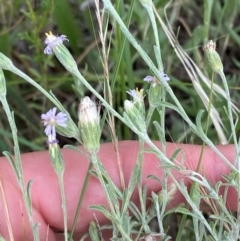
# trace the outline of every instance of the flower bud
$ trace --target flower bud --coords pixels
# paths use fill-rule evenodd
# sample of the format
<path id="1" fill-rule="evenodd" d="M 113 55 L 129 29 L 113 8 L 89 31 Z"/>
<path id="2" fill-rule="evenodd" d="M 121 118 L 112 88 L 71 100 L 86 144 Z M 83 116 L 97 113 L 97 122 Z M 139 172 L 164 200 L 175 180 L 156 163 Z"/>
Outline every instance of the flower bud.
<path id="1" fill-rule="evenodd" d="M 161 88 L 162 88 L 160 84 L 151 84 L 148 94 L 148 97 L 150 106 L 155 107 L 155 108 L 159 106 L 159 100 L 160 102 L 162 97 L 161 92 Z"/>
<path id="2" fill-rule="evenodd" d="M 143 117 L 145 116 L 145 107 L 143 97 L 144 99 L 143 93 L 143 89 L 142 89 L 139 91 L 137 87 L 135 91 L 135 89 L 133 90 L 125 91 L 134 98 L 133 99 L 134 104 L 138 110 L 139 110 Z"/>
<path id="3" fill-rule="evenodd" d="M 71 73 L 75 73 L 73 72 L 77 69 L 77 65 L 76 62 L 73 58 L 68 49 L 62 44 L 61 43 L 58 47 L 53 49 L 53 51 L 55 55 L 63 66 Z"/>
<path id="4" fill-rule="evenodd" d="M 2 53 L 0 53 L 0 68 L 7 70 L 11 70 L 11 69 L 13 65 L 12 61 Z"/>
<path id="5" fill-rule="evenodd" d="M 100 127 L 100 117 L 96 105 L 89 97 L 85 97 L 80 104 L 78 109 L 78 113 L 79 121 L 78 125 L 80 132 L 81 138 L 83 142 L 84 147 L 90 152 L 94 151 L 95 152 L 99 151 L 100 143 L 101 130 Z"/>
<path id="6" fill-rule="evenodd" d="M 203 49 L 207 57 L 209 64 L 211 68 L 214 72 L 219 73 L 223 71 L 223 67 L 222 62 L 219 55 L 216 51 L 215 49 L 216 47 L 216 43 L 211 40 L 207 43 L 207 44 L 203 46 Z"/>
<path id="7" fill-rule="evenodd" d="M 130 100 L 125 100 L 124 102 L 124 106 L 126 113 L 133 123 L 139 130 L 139 131 L 143 131 L 146 132 L 146 126 L 143 115 L 140 112 L 136 107 L 133 102 L 129 101 Z"/>
<path id="8" fill-rule="evenodd" d="M 59 145 L 58 146 L 58 142 L 55 137 L 56 136 L 50 135 L 48 137 L 49 152 L 52 164 L 56 173 L 58 174 L 62 174 L 64 171 L 64 164 L 62 156 Z"/>
<path id="9" fill-rule="evenodd" d="M 1 67 L 0 70 L 0 96 L 6 96 L 6 82 L 3 70 L 2 69 Z"/>
<path id="10" fill-rule="evenodd" d="M 53 51 L 54 53 L 62 65 L 71 73 L 72 73 L 77 69 L 77 65 L 75 60 L 74 60 L 72 56 L 68 50 L 63 44 L 64 41 L 68 40 L 66 36 L 65 35 L 57 36 L 53 35 L 51 31 L 48 33 L 50 34 L 46 33 L 46 35 L 47 37 L 45 41 L 45 44 L 47 44 L 47 46 L 44 51 L 45 54 L 52 54 Z"/>
<path id="11" fill-rule="evenodd" d="M 163 196 L 163 191 L 160 191 L 158 194 L 158 199 L 161 204 L 163 200 L 165 198 L 167 198 L 167 203 L 170 203 L 174 198 L 176 194 L 177 190 L 177 188 L 175 184 L 173 183 L 169 184 L 168 183 L 167 190 L 167 197 L 165 196 Z"/>

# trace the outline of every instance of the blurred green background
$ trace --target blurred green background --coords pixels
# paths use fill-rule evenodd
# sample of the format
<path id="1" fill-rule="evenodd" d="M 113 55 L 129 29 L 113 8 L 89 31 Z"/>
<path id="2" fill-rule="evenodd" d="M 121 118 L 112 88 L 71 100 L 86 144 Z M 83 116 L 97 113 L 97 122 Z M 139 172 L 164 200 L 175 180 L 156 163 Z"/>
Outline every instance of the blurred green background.
<path id="1" fill-rule="evenodd" d="M 101 47 L 98 34 L 98 24 L 96 19 L 94 1 L 67 0 L 36 0 L 32 1 L 10 0 L 0 0 L 0 51 L 12 59 L 13 63 L 47 90 L 51 90 L 69 111 L 77 123 L 77 109 L 79 102 L 83 96 L 87 95 L 95 99 L 90 92 L 81 86 L 59 63 L 54 56 L 46 56 L 43 52 L 44 48 L 45 32 L 51 31 L 57 35 L 66 34 L 70 42 L 64 42 L 76 60 L 80 70 L 86 79 L 102 94 L 104 77 L 101 59 Z M 202 45 L 206 43 L 209 38 L 217 42 L 217 50 L 221 56 L 231 92 L 232 98 L 237 106 L 239 106 L 239 95 L 240 39 L 239 35 L 240 27 L 239 1 L 235 0 L 196 1 L 188 0 L 176 0 L 171 2 L 166 12 L 169 23 L 181 46 L 194 60 L 198 66 L 208 76 L 212 75 L 203 54 Z M 53 107 L 51 102 L 46 99 L 41 93 L 22 79 L 8 71 L 4 71 L 7 82 L 7 98 L 14 113 L 18 131 L 20 146 L 22 152 L 46 149 L 46 142 L 41 121 L 39 116 Z M 149 85 L 141 80 L 152 73 L 132 46 L 126 41 L 123 51 L 123 55 L 119 57 L 124 37 L 119 28 L 110 18 L 109 23 L 105 22 L 110 49 L 109 58 L 109 68 L 110 80 L 114 83 L 113 92 L 114 107 L 121 113 L 123 112 L 123 103 L 126 98 L 131 99 L 126 93 L 127 89 L 140 88 L 148 89 Z M 185 69 L 176 55 L 159 23 L 159 31 L 162 57 L 166 73 L 172 78 L 169 83 L 191 119 L 195 121 L 196 113 L 204 107 L 187 74 Z M 153 46 L 154 42 L 153 34 L 147 14 L 138 1 L 126 1 L 116 0 L 114 5 L 125 23 L 130 19 L 130 31 L 153 60 L 154 58 Z M 171 110 L 166 109 L 166 141 L 177 141 L 201 144 L 201 140 L 192 133 L 179 115 Z M 0 153 L 5 150 L 11 151 L 13 147 L 10 129 L 5 114 L 0 107 Z M 215 98 L 213 101 L 222 118 L 226 136 L 230 136 L 227 117 L 223 108 L 226 103 L 221 97 Z M 119 140 L 130 139 L 136 139 L 136 136 L 116 119 L 116 132 Z M 169 1 L 165 0 L 155 0 L 154 3 L 159 14 L 166 20 L 164 16 L 164 8 Z M 103 129 L 102 142 L 110 141 L 109 127 L 105 125 Z M 210 126 L 208 134 L 215 144 L 219 142 L 214 128 Z M 60 145 L 75 143 L 75 141 L 60 137 Z M 157 138 L 154 128 L 149 127 L 151 138 Z M 221 86 L 222 85 L 217 75 L 213 81 Z M 203 83 L 204 89 L 209 96 L 209 91 Z M 159 120 L 158 116 L 154 114 L 154 119 Z M 146 108 L 149 108 L 146 97 Z M 239 124 L 235 129 L 239 132 Z"/>

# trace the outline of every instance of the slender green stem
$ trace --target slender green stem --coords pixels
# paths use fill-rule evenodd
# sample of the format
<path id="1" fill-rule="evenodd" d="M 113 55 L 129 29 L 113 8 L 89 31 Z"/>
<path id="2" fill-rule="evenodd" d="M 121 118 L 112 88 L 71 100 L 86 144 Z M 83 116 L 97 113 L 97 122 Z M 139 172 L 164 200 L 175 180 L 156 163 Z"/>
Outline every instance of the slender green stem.
<path id="1" fill-rule="evenodd" d="M 217 241 L 218 239 L 216 234 L 205 218 L 202 213 L 192 200 L 188 192 L 187 188 L 180 185 L 178 179 L 177 181 L 175 177 L 170 171 L 169 175 L 171 179 L 172 179 L 174 183 L 181 192 L 185 198 L 187 202 L 191 207 L 193 209 L 192 212 L 194 212 L 195 216 L 198 216 L 194 218 L 198 218 L 205 226 L 214 239 Z"/>
<path id="2" fill-rule="evenodd" d="M 162 194 L 162 198 L 161 209 L 160 216 L 159 216 L 158 217 L 158 221 L 160 232 L 160 233 L 165 234 L 164 227 L 163 219 L 165 211 L 166 211 L 166 209 L 168 201 L 168 188 L 167 190 L 168 184 L 168 170 L 163 169 L 164 173 L 164 176 L 162 190 L 161 189 Z M 159 212 L 158 211 L 158 216 L 159 214 Z"/>
<path id="3" fill-rule="evenodd" d="M 17 129 L 13 116 L 11 112 L 5 95 L 0 95 L 0 100 L 3 106 L 3 108 L 5 112 L 9 122 L 13 138 L 14 146 L 15 161 L 16 169 L 16 173 L 23 197 L 25 204 L 29 220 L 33 233 L 33 235 L 34 241 L 39 241 L 39 237 L 38 226 L 39 225 L 34 223 L 32 209 L 31 202 L 30 202 L 27 190 L 25 187 L 24 183 L 22 166 L 20 150 L 18 142 L 17 133 Z"/>
<path id="4" fill-rule="evenodd" d="M 151 6 L 147 5 L 144 6 L 148 13 L 150 19 L 154 34 L 155 41 L 156 45 L 155 54 L 158 65 L 158 68 L 162 73 L 164 69 L 161 56 L 161 51 L 159 37 L 158 30 L 154 13 L 153 8 L 151 3 Z"/>
<path id="5" fill-rule="evenodd" d="M 228 117 L 230 123 L 231 131 L 233 139 L 234 144 L 238 155 L 239 151 L 238 142 L 237 140 L 236 133 L 232 111 L 232 106 L 230 94 L 227 82 L 225 75 L 223 71 L 222 71 L 218 73 L 220 76 L 222 80 L 224 87 L 225 90 L 227 103 Z M 235 166 L 236 164 L 240 165 L 240 163 L 236 163 L 235 161 Z"/>
<path id="6" fill-rule="evenodd" d="M 160 135 L 161 139 L 160 138 L 162 149 L 162 151 L 165 155 L 166 151 L 166 147 L 165 130 L 165 108 L 166 110 L 165 106 L 162 106 L 158 107 L 160 110 L 160 123 L 162 131 L 162 135 Z M 164 87 L 162 89 L 161 87 L 161 91 L 162 101 L 165 102 L 166 100 L 166 91 Z"/>
<path id="7" fill-rule="evenodd" d="M 20 70 L 14 66 L 12 66 L 11 71 L 12 72 L 26 80 L 26 81 L 35 87 L 44 94 L 47 98 L 53 102 L 55 106 L 59 108 L 61 110 L 63 110 L 62 104 L 61 106 L 58 101 L 43 88 L 36 82 L 27 75 Z"/>
<path id="8" fill-rule="evenodd" d="M 122 228 L 118 220 L 119 220 L 119 216 L 117 215 L 112 202 L 111 203 L 111 199 L 109 191 L 107 185 L 106 187 L 106 182 L 104 181 L 103 176 L 101 172 L 100 163 L 98 162 L 100 162 L 95 152 L 91 152 L 91 160 L 96 171 L 98 178 L 105 193 L 106 198 L 111 211 L 111 213 L 115 218 L 116 219 L 112 220 L 118 228 L 120 232 L 125 239 L 125 240 L 130 241 L 132 240 L 129 237 Z"/>
<path id="9" fill-rule="evenodd" d="M 59 174 L 57 173 L 59 181 L 59 184 L 61 196 L 62 202 L 63 215 L 64 227 L 64 240 L 67 241 L 68 241 L 68 232 L 67 221 L 67 217 L 66 200 L 64 188 L 64 183 L 63 178 L 64 172 L 63 172 Z"/>
<path id="10" fill-rule="evenodd" d="M 156 108 L 150 105 L 150 107 L 147 114 L 146 121 L 146 127 L 148 128 L 149 125 L 154 111 L 155 109 Z"/>
<path id="11" fill-rule="evenodd" d="M 84 184 L 83 182 L 83 187 L 80 195 L 77 208 L 74 219 L 70 235 L 69 240 L 72 240 L 72 238 L 75 228 L 78 218 L 81 208 L 84 198 L 87 188 L 88 183 L 91 175 L 90 172 L 91 171 L 93 166 L 92 162 L 90 162 L 88 168 L 87 173 L 85 177 Z"/>
<path id="12" fill-rule="evenodd" d="M 151 3 L 150 5 L 146 4 L 145 7 L 148 13 L 151 23 L 153 29 L 156 46 L 154 49 L 155 55 L 160 72 L 163 72 L 164 69 L 162 61 L 160 44 L 158 30 L 157 26 L 153 9 L 153 5 Z M 157 215 L 160 231 L 160 233 L 164 233 L 163 223 L 163 219 L 162 218 L 166 208 L 167 204 L 167 185 L 168 175 L 167 171 L 164 170 L 164 184 L 162 188 L 163 198 L 161 208 L 161 213 L 160 215 L 159 210 Z M 165 156 L 166 152 L 166 148 L 165 129 L 165 107 L 164 105 L 162 106 L 158 106 L 158 111 L 160 115 L 160 125 L 162 130 L 162 134 L 160 136 L 160 140 L 162 148 L 162 151 Z M 161 91 L 161 98 L 164 103 L 166 100 L 166 90 L 164 86 L 162 86 Z M 152 111 L 151 106 L 147 117 L 147 127 L 149 123 L 154 110 L 154 108 Z"/>
<path id="13" fill-rule="evenodd" d="M 232 135 L 234 144 L 236 149 L 236 156 L 234 164 L 238 169 L 240 172 L 240 166 L 239 155 L 240 155 L 238 143 L 236 135 L 236 132 L 233 118 L 232 109 L 232 105 L 231 101 L 230 94 L 226 78 L 224 73 L 223 70 L 217 74 L 221 75 L 220 76 L 222 80 L 224 87 L 226 95 L 227 104 L 228 116 L 230 124 L 231 130 Z M 240 224 L 240 202 L 238 202 L 237 210 L 238 216 L 237 221 L 238 223 L 238 227 Z M 238 192 L 238 200 L 240 200 L 240 175 L 238 171 Z"/>
<path id="14" fill-rule="evenodd" d="M 97 175 L 98 175 L 99 180 L 106 195 L 106 198 L 108 202 L 110 209 L 114 215 L 115 211 L 114 206 L 112 204 L 110 196 L 104 180 L 102 175 L 100 167 L 98 162 L 99 162 L 98 158 L 95 152 L 91 152 L 91 160 L 93 164 L 94 168 L 95 167 Z"/>
<path id="15" fill-rule="evenodd" d="M 142 168 L 143 164 L 144 148 L 144 142 L 140 137 L 139 141 L 140 145 L 139 151 L 138 162 L 139 169 L 138 181 L 138 190 L 140 203 L 141 209 L 141 217 L 143 225 L 143 226 L 145 233 L 151 232 L 149 227 L 146 223 L 147 218 L 146 211 L 145 203 L 143 202 L 142 181 Z"/>
<path id="16" fill-rule="evenodd" d="M 204 22 L 203 34 L 202 39 L 203 37 L 203 42 L 207 42 L 209 38 L 209 32 L 211 19 L 211 15 L 214 2 L 214 0 L 204 0 L 204 19 L 203 24 Z M 220 24 L 219 26 L 221 26 Z"/>
<path id="17" fill-rule="evenodd" d="M 205 129 L 206 136 L 208 131 L 210 119 L 210 112 L 213 98 L 213 83 L 214 73 L 212 76 L 210 92 L 209 102 L 208 107 L 207 113 L 206 130 Z M 187 216 L 188 215 L 184 214 L 181 221 L 179 228 L 178 235 L 177 233 L 176 241 L 180 241 L 182 238 L 183 229 L 185 225 Z M 205 142 L 203 142 L 201 149 L 201 150 L 198 163 L 197 162 L 196 172 L 200 172 L 199 171 L 201 164 L 204 150 L 205 146 Z M 192 197 L 195 187 L 196 189 L 196 184 L 194 181 L 191 186 L 190 193 L 190 197 Z M 188 203 L 186 208 L 188 209 L 190 205 Z"/>

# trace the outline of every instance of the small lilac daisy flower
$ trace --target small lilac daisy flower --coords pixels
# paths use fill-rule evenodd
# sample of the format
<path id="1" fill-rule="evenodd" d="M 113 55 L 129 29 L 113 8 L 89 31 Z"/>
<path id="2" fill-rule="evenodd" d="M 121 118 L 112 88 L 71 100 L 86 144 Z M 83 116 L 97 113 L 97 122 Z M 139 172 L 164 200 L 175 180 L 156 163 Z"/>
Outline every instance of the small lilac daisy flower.
<path id="1" fill-rule="evenodd" d="M 52 34 L 51 30 L 48 35 L 48 33 L 46 33 L 47 38 L 46 36 L 45 44 L 48 46 L 44 49 L 44 54 L 48 54 L 48 55 L 52 54 L 53 50 L 53 48 L 57 47 L 58 45 L 63 43 L 64 41 L 68 41 L 67 36 L 65 35 L 56 36 Z"/>
<path id="2" fill-rule="evenodd" d="M 44 124 L 45 127 L 46 125 L 44 132 L 47 136 L 51 135 L 55 138 L 56 137 L 56 133 L 55 126 L 58 125 L 64 127 L 68 126 L 67 125 L 67 114 L 60 112 L 56 115 L 57 108 L 55 106 L 54 108 L 49 110 L 46 114 L 42 114 L 41 117 L 42 120 Z"/>
<path id="3" fill-rule="evenodd" d="M 148 83 L 153 81 L 154 80 L 154 76 L 147 76 L 142 80 L 147 82 L 148 82 Z"/>
<path id="4" fill-rule="evenodd" d="M 139 92 L 138 88 L 135 89 L 127 91 L 126 92 L 133 97 L 134 101 L 142 101 L 143 99 L 143 90 L 142 88 Z"/>
<path id="5" fill-rule="evenodd" d="M 162 71 L 159 72 L 159 73 L 161 77 L 162 77 L 164 81 L 168 82 L 170 80 L 169 76 Z M 155 81 L 155 77 L 153 76 L 146 76 L 143 80 L 149 83 L 150 82 Z"/>

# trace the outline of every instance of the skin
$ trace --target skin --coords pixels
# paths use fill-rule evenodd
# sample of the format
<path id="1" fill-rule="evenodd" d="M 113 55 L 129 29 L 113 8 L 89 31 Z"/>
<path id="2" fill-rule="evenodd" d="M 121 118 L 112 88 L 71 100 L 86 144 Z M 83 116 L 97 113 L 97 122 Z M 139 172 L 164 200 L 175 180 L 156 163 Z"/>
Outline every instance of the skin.
<path id="1" fill-rule="evenodd" d="M 23 154 L 22 160 L 24 176 L 26 184 L 31 179 L 34 181 L 31 189 L 34 217 L 34 221 L 42 224 L 39 226 L 40 236 L 40 240 L 51 240 L 49 241 L 62 240 L 57 236 L 56 231 L 63 232 L 63 222 L 60 193 L 57 177 L 53 169 L 49 158 L 48 151 Z M 10 165 L 3 156 L 0 161 L 0 173 L 6 199 L 15 241 L 20 241 L 24 240 L 24 229 L 28 240 L 32 240 L 32 236 L 23 202 L 21 193 L 17 183 L 15 175 Z M 76 152 L 64 148 L 62 151 L 65 163 L 64 183 L 67 200 L 68 226 L 71 227 L 76 209 L 78 200 L 89 163 L 85 157 Z M 101 213 L 87 209 L 89 205 L 98 204 L 102 204 L 107 205 L 101 186 L 96 178 L 92 176 L 88 185 L 86 194 L 77 224 L 76 231 L 80 237 L 88 228 L 90 221 L 94 219 L 94 212 L 100 225 L 107 223 L 106 219 Z M 230 169 L 209 147 L 205 147 L 201 167 L 201 173 L 205 173 L 206 178 L 214 185 L 218 180 L 223 180 L 221 176 L 224 174 L 229 174 Z M 134 141 L 124 141 L 119 143 L 120 155 L 123 167 L 125 182 L 128 183 L 130 176 L 135 164 L 138 152 L 138 142 Z M 167 143 L 167 155 L 169 158 L 176 148 L 182 148 L 183 155 L 179 155 L 177 159 L 180 163 L 184 155 L 186 168 L 195 171 L 202 146 L 171 143 Z M 144 155 L 143 176 L 143 185 L 148 185 L 148 191 L 149 195 L 153 191 L 156 193 L 161 190 L 160 185 L 155 181 L 145 178 L 151 174 L 162 177 L 162 170 L 159 168 L 160 164 L 155 155 L 148 153 Z M 117 186 L 120 187 L 119 174 L 114 149 L 111 143 L 101 144 L 99 155 L 110 176 Z M 0 234 L 9 241 L 9 236 L 6 223 L 5 208 L 3 204 L 2 193 L 0 193 Z M 222 154 L 232 163 L 235 156 L 235 151 L 234 146 L 230 145 L 218 146 Z M 237 207 L 237 196 L 233 189 L 229 190 L 227 207 L 234 211 Z M 178 191 L 169 205 L 169 209 L 185 200 Z M 182 174 L 175 171 L 173 173 L 178 180 L 184 179 L 185 183 L 189 186 L 190 182 L 188 178 Z M 138 204 L 137 192 L 134 192 L 132 200 Z"/>

